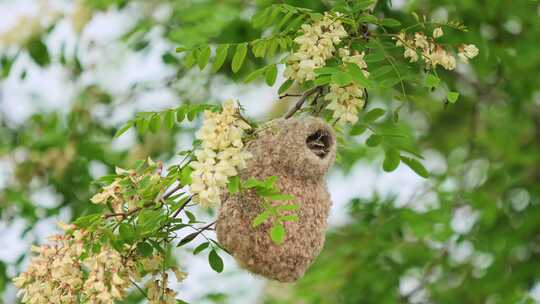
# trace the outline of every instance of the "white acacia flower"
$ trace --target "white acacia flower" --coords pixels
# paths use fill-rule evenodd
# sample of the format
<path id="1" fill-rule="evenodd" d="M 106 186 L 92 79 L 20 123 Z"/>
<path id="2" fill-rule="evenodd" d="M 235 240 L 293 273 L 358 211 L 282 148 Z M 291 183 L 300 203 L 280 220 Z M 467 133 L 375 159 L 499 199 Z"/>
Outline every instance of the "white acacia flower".
<path id="1" fill-rule="evenodd" d="M 349 123 L 353 124 L 358 121 L 358 110 L 363 107 L 365 102 L 363 93 L 363 89 L 354 84 L 349 85 L 345 87 L 341 87 L 332 83 L 329 93 L 323 97 L 330 102 L 326 108 L 333 111 L 333 118 L 337 120 L 341 124 Z"/>
<path id="2" fill-rule="evenodd" d="M 443 28 L 438 27 L 434 29 L 432 36 L 436 39 L 442 37 L 444 33 L 442 29 Z"/>
<path id="3" fill-rule="evenodd" d="M 426 37 L 423 33 L 417 32 L 415 33 L 414 42 L 415 46 L 424 49 L 429 48 L 429 42 L 428 42 Z"/>
<path id="4" fill-rule="evenodd" d="M 404 57 L 409 59 L 410 62 L 414 62 L 418 61 L 418 56 L 417 51 L 411 48 L 406 47 L 404 53 Z"/>
<path id="5" fill-rule="evenodd" d="M 324 66 L 327 59 L 333 56 L 335 50 L 335 45 L 339 44 L 342 38 L 346 37 L 347 33 L 337 15 L 335 16 L 325 13 L 324 17 L 319 21 L 312 24 L 302 24 L 301 29 L 302 34 L 293 40 L 298 46 L 298 50 L 289 56 L 287 60 L 287 66 L 284 73 L 285 77 L 301 82 L 312 80 L 316 77 L 314 70 Z"/>
<path id="6" fill-rule="evenodd" d="M 428 39 L 424 33 L 416 32 L 412 38 L 407 37 L 406 33 L 402 32 L 393 38 L 396 40 L 396 46 L 400 46 L 404 47 L 404 58 L 409 59 L 410 62 L 415 62 L 421 59 L 428 65 L 434 68 L 439 65 L 448 70 L 454 70 L 456 67 L 456 57 L 439 44 L 435 43 L 433 39 Z M 467 63 L 468 60 L 478 55 L 478 48 L 472 44 L 460 46 L 457 56 L 458 58 Z M 432 37 L 435 39 L 441 37 L 444 33 L 440 27 L 434 29 Z M 419 51 L 423 56 L 418 56 Z"/>
<path id="7" fill-rule="evenodd" d="M 477 47 L 473 44 L 469 44 L 464 47 L 464 52 L 466 56 L 470 59 L 474 58 L 475 57 L 479 54 L 479 51 Z"/>
<path id="8" fill-rule="evenodd" d="M 397 37 L 392 38 L 397 41 L 396 42 L 395 45 L 398 46 L 403 46 L 407 39 L 405 32 L 400 32 L 397 36 Z"/>
<path id="9" fill-rule="evenodd" d="M 367 64 L 364 59 L 365 54 L 364 52 L 360 53 L 358 51 L 354 51 L 353 55 L 350 55 L 350 50 L 347 48 L 340 48 L 338 52 L 344 64 L 345 63 L 352 63 L 358 66 L 362 71 L 365 77 L 369 77 L 369 73 L 367 70 Z"/>
<path id="10" fill-rule="evenodd" d="M 189 187 L 191 193 L 197 196 L 198 200 L 203 207 L 210 207 L 220 204 L 220 190 L 226 186 L 229 178 L 238 174 L 238 170 L 245 168 L 247 159 L 251 157 L 249 153 L 242 150 L 244 145 L 242 139 L 245 129 L 251 128 L 248 124 L 238 116 L 238 107 L 232 100 L 228 100 L 222 106 L 223 110 L 219 113 L 207 111 L 204 117 L 203 125 L 197 134 L 197 138 L 202 139 L 202 148 L 194 152 L 196 159 L 189 164 L 194 169 L 191 175 L 192 179 L 192 183 Z"/>
<path id="11" fill-rule="evenodd" d="M 479 51 L 477 47 L 473 44 L 468 44 L 470 45 L 463 45 L 460 49 L 458 56 L 463 62 L 467 63 L 469 59 L 471 59 L 475 57 L 479 54 Z"/>

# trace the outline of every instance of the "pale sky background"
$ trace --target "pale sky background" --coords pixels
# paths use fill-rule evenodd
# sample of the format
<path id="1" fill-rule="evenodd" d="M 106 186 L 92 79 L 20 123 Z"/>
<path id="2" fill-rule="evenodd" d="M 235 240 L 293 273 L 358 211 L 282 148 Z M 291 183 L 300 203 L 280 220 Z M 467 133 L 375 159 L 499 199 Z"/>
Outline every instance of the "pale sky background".
<path id="1" fill-rule="evenodd" d="M 96 82 L 120 97 L 135 81 L 148 80 L 156 83 L 175 72 L 162 63 L 161 56 L 164 50 L 175 48 L 161 39 L 159 33 L 154 33 L 149 53 L 132 53 L 114 40 L 135 20 L 133 10 L 127 9 L 121 13 L 115 12 L 101 13 L 96 15 L 83 33 L 81 41 L 81 60 L 85 66 L 94 66 L 85 72 L 78 84 L 67 81 L 65 72 L 60 65 L 54 63 L 45 69 L 36 68 L 26 55 L 18 60 L 7 80 L 0 82 L 0 111 L 4 112 L 10 124 L 19 124 L 34 112 L 68 109 L 77 87 Z M 408 168 L 402 165 L 393 173 L 384 173 L 381 169 L 382 158 L 371 163 L 359 162 L 347 177 L 335 170 L 329 174 L 328 183 L 334 205 L 329 222 L 333 228 L 348 222 L 345 205 L 352 197 L 370 197 L 374 190 L 384 195 L 396 194 L 398 204 L 404 205 L 425 181 L 416 175 Z M 225 258 L 225 272 L 221 274 L 214 273 L 208 265 L 206 255 L 194 256 L 189 252 L 178 252 L 181 265 L 187 265 L 188 278 L 176 287 L 182 299 L 192 302 L 209 291 L 220 292 L 234 296 L 234 303 L 256 303 L 267 280 L 257 278 L 238 268 L 230 257 Z M 273 89 L 262 85 L 238 85 L 217 81 L 210 89 L 218 101 L 233 98 L 239 100 L 245 107 L 249 116 L 262 117 L 277 98 L 277 88 L 282 81 L 281 77 Z M 56 231 L 55 222 L 69 217 L 67 211 L 59 216 L 40 223 L 34 230 L 34 234 L 21 239 L 20 235 L 25 223 L 19 220 L 10 225 L 0 222 L 0 260 L 11 262 L 27 249 L 32 241 L 43 242 L 46 236 Z M 153 91 L 119 108 L 111 124 L 118 125 L 133 117 L 137 111 L 146 110 L 154 111 L 179 105 L 177 99 L 171 92 L 162 89 Z M 20 16 L 37 14 L 39 10 L 35 0 L 0 0 L 0 34 L 8 29 Z M 61 44 L 65 43 L 68 50 L 74 48 L 75 36 L 70 24 L 63 20 L 47 40 L 53 54 L 59 52 Z M 458 232 L 468 231 L 474 224 L 474 210 L 461 210 L 452 226 Z M 447 164 L 437 151 L 425 151 L 426 165 L 429 170 L 445 170 Z M 42 187 L 35 195 L 37 203 L 50 206 L 57 203 L 57 195 L 48 187 Z M 414 209 L 423 210 L 436 206 L 436 197 L 428 197 L 414 201 Z M 0 158 L 0 189 L 4 186 L 11 173 L 9 163 Z M 417 279 L 413 276 L 403 278 L 399 288 L 405 293 L 414 288 Z M 49 0 L 49 5 L 69 11 L 73 1 Z M 117 147 L 128 147 L 134 137 L 128 133 L 115 141 Z M 16 290 L 11 286 L 5 296 L 5 303 L 13 303 Z M 94 165 L 96 178 L 105 173 L 99 163 Z M 463 256 L 474 250 L 465 245 L 458 248 Z M 18 76 L 26 68 L 27 78 L 22 82 Z M 86 47 L 91 40 L 95 43 L 92 49 Z M 11 275 L 15 275 L 16 269 L 9 269 Z M 400 1 L 393 6 L 398 7 L 404 3 Z M 196 78 L 198 72 L 194 71 L 192 76 Z M 179 146 L 187 144 L 181 140 Z M 194 94 L 198 93 L 194 84 Z M 540 285 L 536 290 L 540 295 Z M 419 116 L 420 125 L 423 118 Z"/>

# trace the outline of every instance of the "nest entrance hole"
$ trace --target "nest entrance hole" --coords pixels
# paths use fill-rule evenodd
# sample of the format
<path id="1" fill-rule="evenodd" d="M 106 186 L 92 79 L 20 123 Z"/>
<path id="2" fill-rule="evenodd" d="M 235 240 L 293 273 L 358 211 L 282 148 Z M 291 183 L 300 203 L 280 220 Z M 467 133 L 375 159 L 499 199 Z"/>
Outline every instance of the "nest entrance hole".
<path id="1" fill-rule="evenodd" d="M 306 140 L 306 144 L 311 151 L 320 158 L 323 159 L 330 151 L 332 143 L 332 138 L 329 132 L 325 130 L 317 130 L 309 135 Z"/>

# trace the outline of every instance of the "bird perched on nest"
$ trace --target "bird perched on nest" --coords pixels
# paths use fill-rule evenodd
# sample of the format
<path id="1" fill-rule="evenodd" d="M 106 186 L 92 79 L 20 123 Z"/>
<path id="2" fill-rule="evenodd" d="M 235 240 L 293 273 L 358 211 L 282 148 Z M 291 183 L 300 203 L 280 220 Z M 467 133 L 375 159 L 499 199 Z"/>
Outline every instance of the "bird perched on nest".
<path id="1" fill-rule="evenodd" d="M 252 178 L 263 180 L 270 176 L 278 176 L 276 184 L 282 193 L 295 195 L 293 202 L 300 206 L 297 211 L 298 221 L 285 223 L 286 239 L 281 245 L 276 245 L 269 237 L 268 232 L 272 225 L 270 220 L 256 227 L 252 227 L 252 220 L 263 211 L 261 198 L 252 190 L 234 194 L 224 194 L 217 224 L 217 236 L 222 246 L 232 254 L 240 266 L 256 274 L 282 282 L 295 281 L 302 277 L 322 249 L 325 239 L 325 234 L 331 202 L 329 194 L 326 188 L 325 175 L 335 159 L 336 147 L 335 136 L 331 127 L 321 119 L 309 117 L 276 120 L 260 132 L 258 136 L 247 145 L 246 149 L 254 155 L 248 163 L 248 168 L 239 174 L 242 180 Z M 291 204 L 286 201 L 274 201 L 272 205 Z"/>

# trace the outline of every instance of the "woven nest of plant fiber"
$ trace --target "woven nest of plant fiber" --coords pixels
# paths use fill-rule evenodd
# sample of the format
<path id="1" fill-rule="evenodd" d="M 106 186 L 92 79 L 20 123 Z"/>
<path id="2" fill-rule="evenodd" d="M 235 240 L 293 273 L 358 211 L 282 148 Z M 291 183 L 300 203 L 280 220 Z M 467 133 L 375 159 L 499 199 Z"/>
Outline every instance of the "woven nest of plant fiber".
<path id="1" fill-rule="evenodd" d="M 246 169 L 240 173 L 241 179 L 255 178 L 261 180 L 271 176 L 278 176 L 276 184 L 282 193 L 295 195 L 294 203 L 300 206 L 295 212 L 298 216 L 298 221 L 285 222 L 286 236 L 285 241 L 279 245 L 273 243 L 268 234 L 272 224 L 269 220 L 254 228 L 252 224 L 253 219 L 263 211 L 261 198 L 251 190 L 233 194 L 224 194 L 217 224 L 217 236 L 222 246 L 232 254 L 240 266 L 255 274 L 283 282 L 295 281 L 301 278 L 320 252 L 324 244 L 328 218 L 331 202 L 326 186 L 325 175 L 335 160 L 336 142 L 332 128 L 321 119 L 309 117 L 276 120 L 259 132 L 256 138 L 248 143 L 247 148 L 253 155 Z M 273 205 L 292 203 L 287 201 L 274 201 Z"/>

